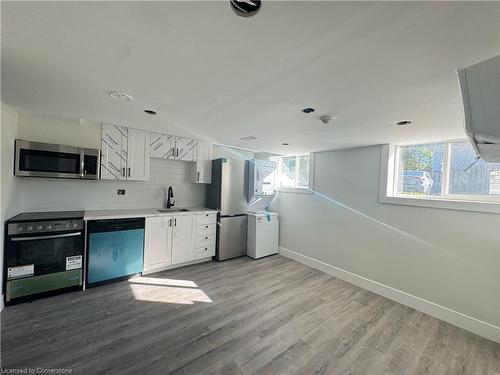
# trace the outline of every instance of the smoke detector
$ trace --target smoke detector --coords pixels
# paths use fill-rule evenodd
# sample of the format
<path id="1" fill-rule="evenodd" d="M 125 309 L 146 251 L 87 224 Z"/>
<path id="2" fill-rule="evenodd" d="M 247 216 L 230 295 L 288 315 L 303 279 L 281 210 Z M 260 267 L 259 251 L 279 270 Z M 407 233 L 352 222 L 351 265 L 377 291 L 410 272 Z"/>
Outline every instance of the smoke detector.
<path id="1" fill-rule="evenodd" d="M 331 122 L 332 118 L 332 116 L 330 115 L 322 115 L 319 119 L 320 121 L 323 125 L 327 125 Z"/>
<path id="2" fill-rule="evenodd" d="M 116 100 L 122 101 L 129 102 L 133 100 L 132 96 L 123 92 L 112 91 L 108 92 L 108 93 L 110 97 Z"/>
<path id="3" fill-rule="evenodd" d="M 245 17 L 250 17 L 256 14 L 260 10 L 261 4 L 261 0 L 230 0 L 230 3 L 233 10 L 238 16 Z"/>

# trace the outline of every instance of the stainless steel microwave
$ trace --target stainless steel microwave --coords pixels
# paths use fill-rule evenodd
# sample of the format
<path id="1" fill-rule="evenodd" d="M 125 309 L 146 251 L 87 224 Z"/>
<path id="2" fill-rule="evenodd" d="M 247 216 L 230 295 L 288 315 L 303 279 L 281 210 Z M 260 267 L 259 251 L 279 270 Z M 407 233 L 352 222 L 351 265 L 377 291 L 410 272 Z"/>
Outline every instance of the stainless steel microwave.
<path id="1" fill-rule="evenodd" d="M 16 176 L 39 177 L 58 178 L 81 179 L 99 179 L 100 150 L 70 146 L 35 142 L 17 139 L 15 142 L 15 160 L 14 173 Z"/>

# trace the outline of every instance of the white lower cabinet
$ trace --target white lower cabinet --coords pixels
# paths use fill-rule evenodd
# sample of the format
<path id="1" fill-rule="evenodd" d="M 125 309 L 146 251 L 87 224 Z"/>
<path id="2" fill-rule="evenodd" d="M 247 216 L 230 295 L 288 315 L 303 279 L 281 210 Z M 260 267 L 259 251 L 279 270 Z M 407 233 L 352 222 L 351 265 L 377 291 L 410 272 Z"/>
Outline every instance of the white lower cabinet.
<path id="1" fill-rule="evenodd" d="M 167 215 L 159 217 L 146 218 L 144 260 L 144 273 L 149 273 L 161 270 L 176 265 L 211 257 L 215 255 L 216 229 L 216 213 L 199 213 L 201 214 L 181 215 Z"/>
<path id="2" fill-rule="evenodd" d="M 173 227 L 172 250 L 172 264 L 177 264 L 187 262 L 195 259 L 194 253 L 193 234 L 194 217 L 190 215 L 183 216 L 176 216 L 172 219 L 174 220 Z"/>
<path id="3" fill-rule="evenodd" d="M 146 218 L 145 235 L 144 267 L 144 272 L 168 266 L 172 264 L 172 218 L 167 216 L 161 217 Z"/>

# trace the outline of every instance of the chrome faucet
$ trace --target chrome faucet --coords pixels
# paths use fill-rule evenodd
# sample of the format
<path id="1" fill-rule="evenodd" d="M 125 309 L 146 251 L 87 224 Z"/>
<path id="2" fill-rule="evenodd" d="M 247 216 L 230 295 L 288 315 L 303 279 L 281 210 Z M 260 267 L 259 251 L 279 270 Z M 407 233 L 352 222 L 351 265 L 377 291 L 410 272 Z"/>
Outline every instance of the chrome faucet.
<path id="1" fill-rule="evenodd" d="M 168 189 L 166 205 L 167 210 L 175 205 L 175 200 L 172 198 L 174 198 L 173 191 L 172 187 L 170 186 Z"/>

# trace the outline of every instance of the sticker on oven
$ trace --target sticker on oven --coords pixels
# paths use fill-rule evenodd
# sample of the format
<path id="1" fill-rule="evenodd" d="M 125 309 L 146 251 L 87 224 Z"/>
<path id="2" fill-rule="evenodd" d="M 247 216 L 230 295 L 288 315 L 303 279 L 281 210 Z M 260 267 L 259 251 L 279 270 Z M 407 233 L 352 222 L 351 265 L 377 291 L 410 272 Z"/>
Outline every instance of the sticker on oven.
<path id="1" fill-rule="evenodd" d="M 8 267 L 8 273 L 7 277 L 8 279 L 21 278 L 19 277 L 33 276 L 34 274 L 34 264 L 28 264 L 30 265 L 25 265 L 14 267 Z"/>
<path id="2" fill-rule="evenodd" d="M 80 255 L 78 256 L 74 256 L 66 257 L 66 270 L 70 270 L 83 268 L 82 267 L 82 256 Z"/>

